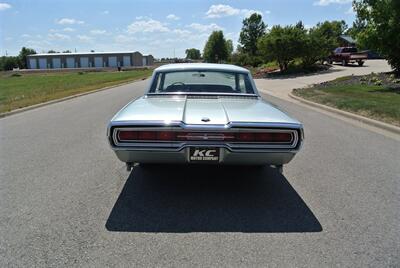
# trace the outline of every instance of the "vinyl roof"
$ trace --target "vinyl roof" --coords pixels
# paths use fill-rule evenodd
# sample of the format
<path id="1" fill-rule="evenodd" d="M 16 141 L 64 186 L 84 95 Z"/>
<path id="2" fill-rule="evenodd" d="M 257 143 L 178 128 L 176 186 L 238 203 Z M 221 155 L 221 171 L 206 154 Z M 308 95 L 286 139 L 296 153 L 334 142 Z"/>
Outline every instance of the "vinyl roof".
<path id="1" fill-rule="evenodd" d="M 227 64 L 222 64 L 202 63 L 179 63 L 175 64 L 171 64 L 163 65 L 155 69 L 155 71 L 175 71 L 194 70 L 192 69 L 199 70 L 209 70 L 224 71 L 237 72 L 248 73 L 250 72 L 246 69 L 238 66 Z"/>

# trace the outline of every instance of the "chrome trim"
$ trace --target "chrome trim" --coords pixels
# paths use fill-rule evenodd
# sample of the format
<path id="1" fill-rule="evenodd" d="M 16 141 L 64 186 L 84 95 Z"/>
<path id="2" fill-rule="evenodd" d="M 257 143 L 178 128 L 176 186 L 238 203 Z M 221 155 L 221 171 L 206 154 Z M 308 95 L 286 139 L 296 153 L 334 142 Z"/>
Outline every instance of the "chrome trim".
<path id="1" fill-rule="evenodd" d="M 216 130 L 221 130 L 231 128 L 243 128 L 247 127 L 252 128 L 271 128 L 294 129 L 302 129 L 303 127 L 301 123 L 283 123 L 255 122 L 230 122 L 224 125 L 220 124 L 196 124 L 198 125 L 186 124 L 181 121 L 166 121 L 160 120 L 148 121 L 132 120 L 127 121 L 111 121 L 109 124 L 109 130 L 111 127 L 126 126 L 139 126 L 158 127 L 179 127 L 183 129 L 193 129 Z"/>
<path id="2" fill-rule="evenodd" d="M 250 93 L 233 93 L 213 92 L 182 92 L 176 91 L 178 92 L 174 92 L 156 93 L 147 92 L 145 96 L 151 96 L 176 95 L 181 96 L 192 95 L 196 95 L 203 96 L 201 95 L 220 96 L 240 96 L 255 97 L 259 97 L 259 95 Z"/>
<path id="3" fill-rule="evenodd" d="M 289 132 L 292 136 L 292 140 L 289 144 L 281 143 L 264 143 L 252 142 L 248 143 L 242 142 L 216 141 L 207 141 L 203 140 L 197 141 L 153 141 L 131 142 L 123 142 L 119 141 L 117 134 L 119 130 L 126 130 L 139 131 L 143 130 L 152 131 L 174 131 L 179 132 L 183 131 L 186 132 L 193 131 L 193 128 L 187 128 L 183 129 L 178 127 L 156 127 L 115 127 L 112 134 L 112 141 L 114 144 L 113 148 L 123 148 L 131 150 L 146 149 L 156 150 L 160 149 L 164 150 L 167 149 L 175 151 L 180 151 L 186 147 L 204 145 L 220 147 L 224 147 L 232 151 L 240 151 L 248 149 L 255 151 L 262 151 L 265 149 L 294 149 L 298 146 L 299 138 L 297 129 L 279 129 L 247 128 L 224 128 L 223 132 L 235 132 L 233 133 L 242 132 Z M 203 129 L 197 128 L 195 132 L 209 132 L 209 129 L 201 128 Z"/>

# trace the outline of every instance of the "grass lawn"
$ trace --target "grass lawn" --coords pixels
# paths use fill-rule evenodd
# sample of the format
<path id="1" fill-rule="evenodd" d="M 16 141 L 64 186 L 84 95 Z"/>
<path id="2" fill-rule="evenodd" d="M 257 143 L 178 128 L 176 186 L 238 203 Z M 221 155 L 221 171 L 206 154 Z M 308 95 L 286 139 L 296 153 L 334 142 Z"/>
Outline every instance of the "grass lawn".
<path id="1" fill-rule="evenodd" d="M 56 99 L 101 88 L 135 80 L 145 78 L 151 75 L 152 70 L 146 69 L 135 70 L 119 72 L 89 72 L 57 73 L 39 73 L 21 74 L 21 76 L 13 76 L 8 73 L 0 74 L 0 113 Z"/>
<path id="2" fill-rule="evenodd" d="M 330 85 L 329 82 L 323 86 L 317 85 L 311 88 L 295 89 L 294 94 L 309 100 L 351 112 L 382 121 L 388 123 L 400 126 L 400 90 L 380 85 L 347 84 L 339 84 L 341 83 Z"/>

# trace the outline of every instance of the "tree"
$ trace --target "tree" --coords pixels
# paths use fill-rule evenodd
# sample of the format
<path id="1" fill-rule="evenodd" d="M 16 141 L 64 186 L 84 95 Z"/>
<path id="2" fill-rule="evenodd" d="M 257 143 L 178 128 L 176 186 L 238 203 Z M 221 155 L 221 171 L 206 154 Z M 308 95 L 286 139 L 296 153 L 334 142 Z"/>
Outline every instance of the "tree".
<path id="1" fill-rule="evenodd" d="M 0 59 L 0 70 L 7 71 L 7 70 L 11 70 L 14 68 L 20 67 L 19 66 L 19 58 L 14 56 L 2 56 Z"/>
<path id="2" fill-rule="evenodd" d="M 232 39 L 231 41 L 230 39 L 226 41 L 227 55 L 227 59 L 230 60 L 233 52 L 233 44 Z"/>
<path id="3" fill-rule="evenodd" d="M 326 21 L 322 23 L 318 23 L 314 28 L 314 30 L 321 38 L 325 39 L 327 47 L 327 48 L 330 52 L 340 45 L 339 42 L 339 37 L 344 34 L 344 33 L 347 28 L 345 21 L 341 20 L 343 21 Z"/>
<path id="4" fill-rule="evenodd" d="M 328 57 L 331 53 L 333 49 L 339 46 L 339 36 L 343 34 L 344 30 L 347 28 L 346 24 L 342 21 L 326 21 L 322 23 L 318 23 L 314 28 L 309 29 L 304 39 L 304 45 L 301 57 L 302 61 L 304 67 L 308 67 L 312 65 L 316 62 L 320 60 L 322 61 Z M 305 27 L 299 26 L 301 22 L 296 25 L 297 28 L 303 28 Z"/>
<path id="5" fill-rule="evenodd" d="M 281 71 L 287 70 L 289 63 L 293 61 L 294 59 L 302 56 L 305 48 L 306 31 L 305 30 L 295 26 L 290 26 L 282 27 L 279 25 L 272 27 L 271 31 L 260 38 L 257 45 L 261 55 L 266 61 L 270 61 L 274 60 L 278 62 Z"/>
<path id="6" fill-rule="evenodd" d="M 19 60 L 19 66 L 22 70 L 23 69 L 27 68 L 27 56 L 32 54 L 36 54 L 36 52 L 35 50 L 30 48 L 22 47 L 21 51 L 20 51 L 18 56 Z"/>
<path id="7" fill-rule="evenodd" d="M 213 31 L 209 37 L 204 49 L 203 53 L 203 57 L 207 62 L 211 62 L 216 63 L 226 60 L 227 60 L 228 54 L 226 42 L 222 31 Z"/>
<path id="8" fill-rule="evenodd" d="M 304 38 L 304 46 L 301 54 L 301 58 L 303 67 L 309 67 L 315 64 L 318 60 L 322 61 L 328 57 L 331 52 L 330 48 L 331 44 L 328 39 L 327 39 L 319 32 L 317 27 L 315 27 L 310 29 Z"/>
<path id="9" fill-rule="evenodd" d="M 54 50 L 50 50 L 46 53 L 54 54 L 52 53 L 60 53 Z"/>
<path id="10" fill-rule="evenodd" d="M 375 50 L 387 58 L 389 63 L 395 71 L 396 73 L 400 75 L 400 40 L 399 36 L 400 28 L 400 24 L 399 20 L 400 16 L 400 1 L 396 0 L 357 0 L 353 2 L 353 6 L 357 14 L 357 18 L 366 26 L 357 35 L 359 42 L 365 46 Z"/>
<path id="11" fill-rule="evenodd" d="M 64 50 L 66 51 L 62 51 L 62 53 L 71 53 L 71 51 L 69 50 Z"/>
<path id="12" fill-rule="evenodd" d="M 186 58 L 188 59 L 197 60 L 201 58 L 201 54 L 199 49 L 193 48 L 189 48 L 191 49 L 186 49 L 185 54 L 186 52 Z"/>
<path id="13" fill-rule="evenodd" d="M 352 27 L 348 28 L 345 33 L 347 35 L 349 35 L 355 39 L 359 38 L 358 37 L 358 34 L 366 28 L 366 26 L 364 22 L 357 18 L 353 23 Z"/>
<path id="14" fill-rule="evenodd" d="M 251 56 L 255 56 L 257 52 L 257 42 L 261 36 L 263 36 L 265 32 L 266 26 L 262 20 L 262 16 L 258 13 L 254 13 L 249 17 L 244 19 L 242 28 L 240 34 L 239 42 L 243 47 L 243 52 L 249 53 Z"/>

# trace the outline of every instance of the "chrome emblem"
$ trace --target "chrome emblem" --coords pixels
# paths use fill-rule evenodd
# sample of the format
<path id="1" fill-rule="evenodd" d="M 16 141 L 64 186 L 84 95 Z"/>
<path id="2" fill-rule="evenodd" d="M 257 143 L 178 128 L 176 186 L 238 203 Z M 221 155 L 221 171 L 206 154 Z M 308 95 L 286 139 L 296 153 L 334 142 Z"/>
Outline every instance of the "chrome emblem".
<path id="1" fill-rule="evenodd" d="M 210 120 L 208 117 L 204 117 L 200 120 L 204 122 L 209 122 Z"/>

